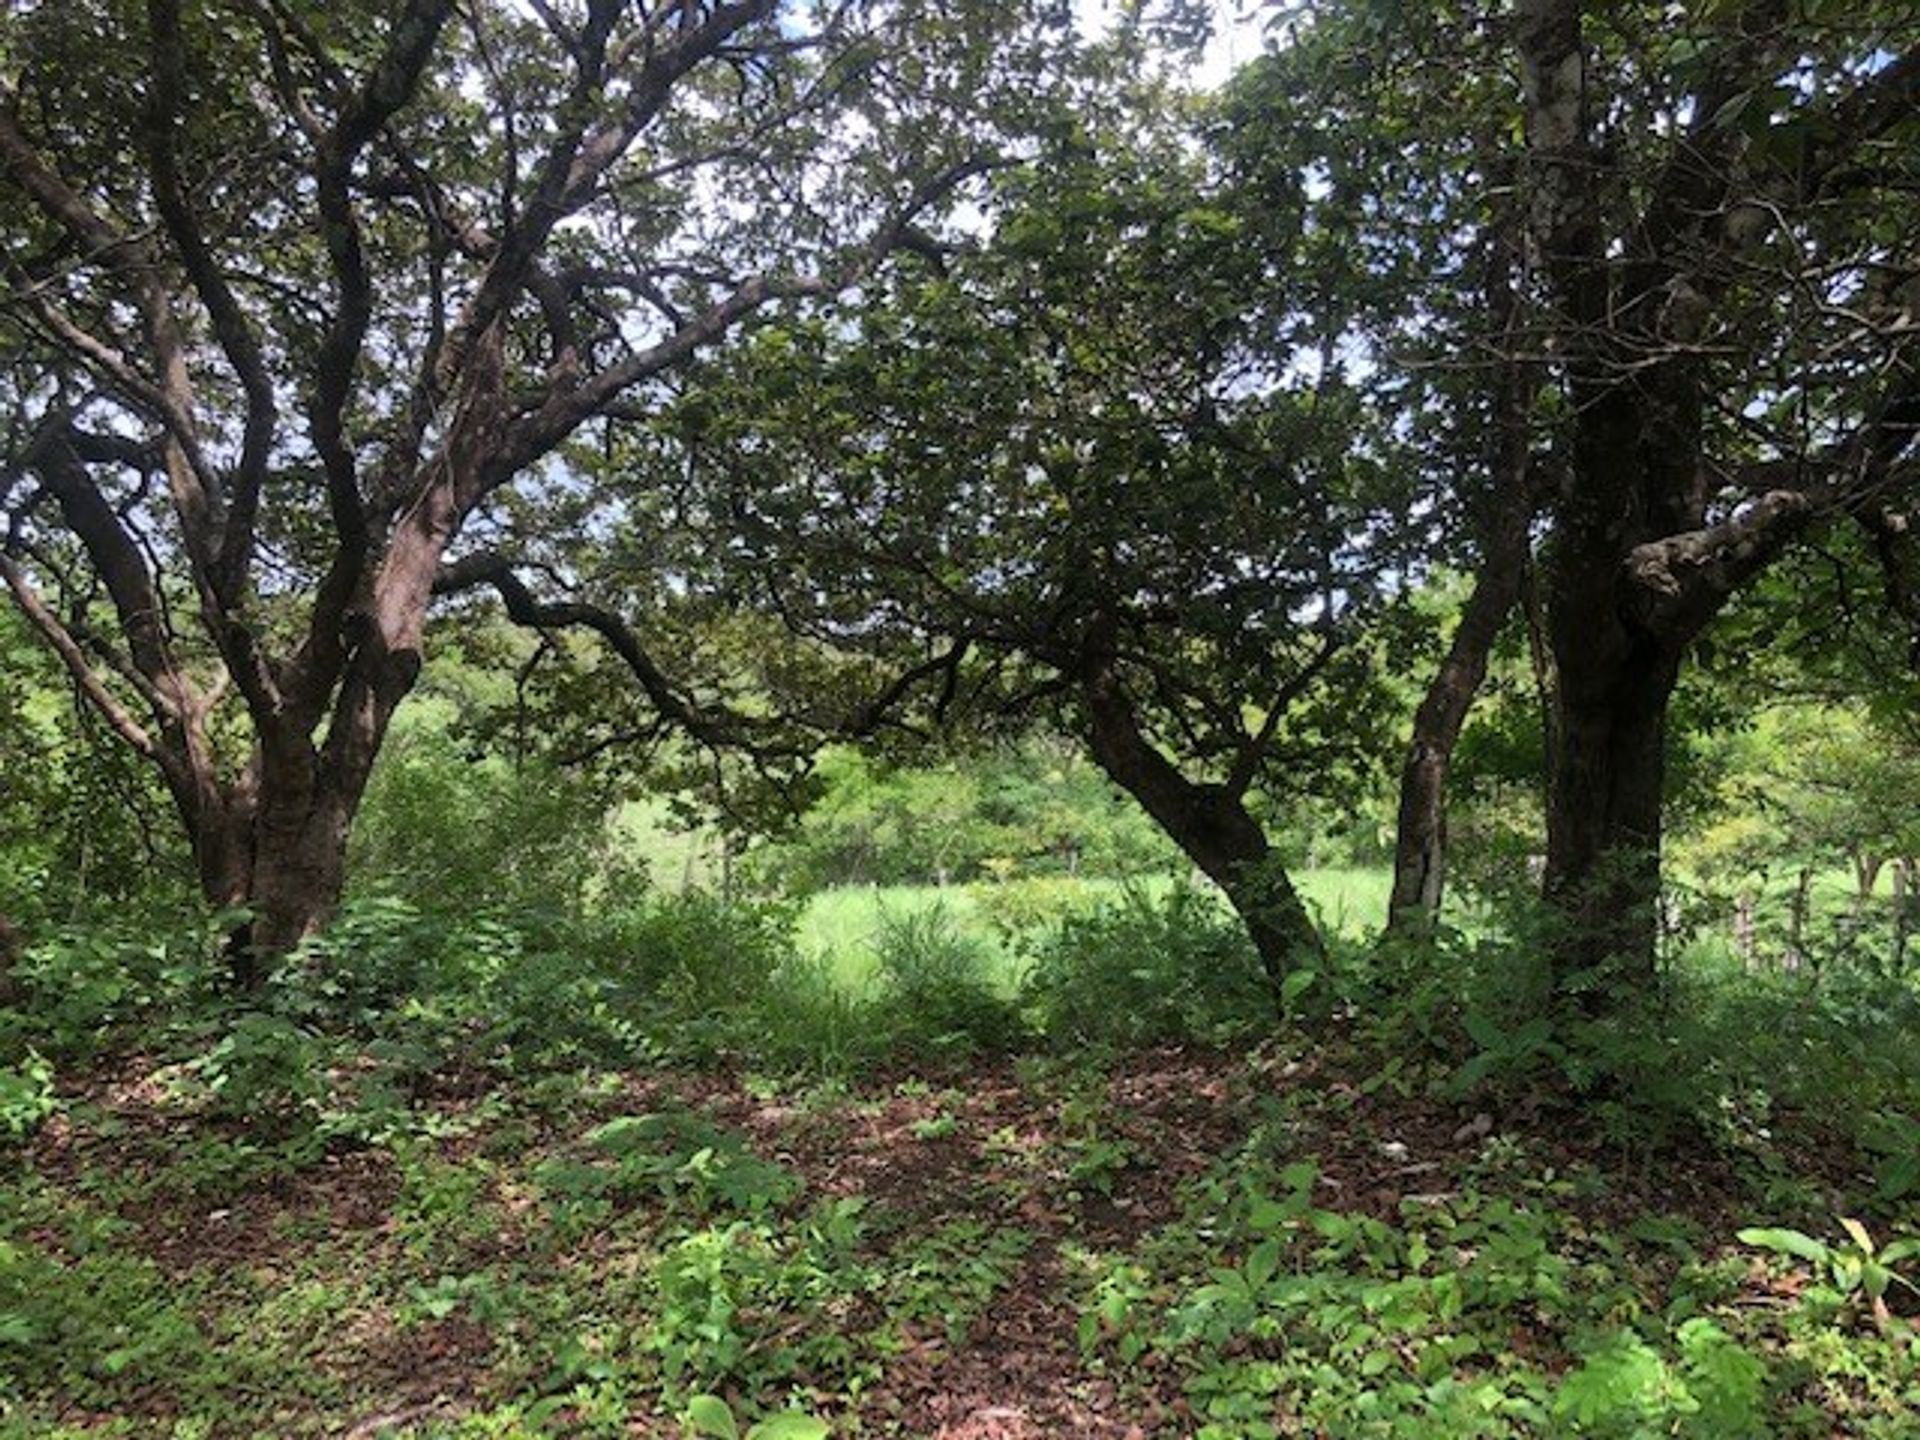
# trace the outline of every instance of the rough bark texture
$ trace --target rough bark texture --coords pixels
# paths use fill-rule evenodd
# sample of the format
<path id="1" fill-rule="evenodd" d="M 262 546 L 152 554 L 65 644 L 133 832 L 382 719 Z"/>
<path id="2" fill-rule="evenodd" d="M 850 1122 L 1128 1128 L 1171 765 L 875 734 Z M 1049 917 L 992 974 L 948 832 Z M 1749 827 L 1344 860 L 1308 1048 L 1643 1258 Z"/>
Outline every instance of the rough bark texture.
<path id="1" fill-rule="evenodd" d="M 1547 863 L 1543 888 L 1568 928 L 1556 948 L 1556 966 L 1565 978 L 1619 964 L 1640 975 L 1651 972 L 1656 952 L 1667 711 L 1678 672 L 1678 652 L 1641 640 L 1603 658 L 1577 640 L 1556 646 L 1558 676 L 1556 746 L 1550 758 Z"/>
<path id="2" fill-rule="evenodd" d="M 13 969 L 24 946 L 24 941 L 20 930 L 9 917 L 0 913 L 0 1008 L 17 1003 L 20 998 L 20 986 Z"/>
<path id="3" fill-rule="evenodd" d="M 1524 89 L 1531 235 L 1551 296 L 1568 404 L 1565 469 L 1546 558 L 1545 597 L 1554 674 L 1550 743 L 1546 894 L 1567 922 L 1555 963 L 1564 978 L 1606 964 L 1631 981 L 1650 974 L 1656 953 L 1666 718 L 1685 652 L 1720 609 L 1820 515 L 1844 513 L 1870 497 L 1914 438 L 1914 376 L 1898 373 L 1888 393 L 1845 441 L 1757 467 L 1730 487 L 1707 451 L 1705 417 L 1713 383 L 1699 343 L 1762 236 L 1837 176 L 1852 147 L 1880 133 L 1920 85 L 1920 55 L 1903 55 L 1831 106 L 1832 142 L 1777 174 L 1757 168 L 1716 114 L 1779 63 L 1764 6 L 1730 27 L 1693 95 L 1687 138 L 1638 177 L 1618 174 L 1620 147 L 1595 138 L 1614 97 L 1594 93 L 1581 0 L 1518 0 L 1515 29 Z M 1619 214 L 1629 178 L 1644 182 L 1632 213 Z"/>

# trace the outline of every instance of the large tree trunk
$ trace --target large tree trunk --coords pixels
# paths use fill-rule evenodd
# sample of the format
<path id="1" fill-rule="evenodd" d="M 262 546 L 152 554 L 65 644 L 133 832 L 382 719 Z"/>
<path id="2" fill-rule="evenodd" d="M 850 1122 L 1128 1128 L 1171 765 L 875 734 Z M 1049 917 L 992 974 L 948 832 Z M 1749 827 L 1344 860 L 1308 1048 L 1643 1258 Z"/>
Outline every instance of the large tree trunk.
<path id="1" fill-rule="evenodd" d="M 250 819 L 242 895 L 237 902 L 250 917 L 230 938 L 230 957 L 236 984 L 251 989 L 264 981 L 274 962 L 320 930 L 338 906 L 344 885 L 346 845 L 351 816 L 341 807 L 324 800 L 303 805 L 282 798 Z"/>
<path id="2" fill-rule="evenodd" d="M 1548 630 L 1554 665 L 1544 893 L 1565 927 L 1554 943 L 1554 969 L 1561 985 L 1574 976 L 1633 984 L 1652 978 L 1656 962 L 1667 717 L 1687 641 L 1711 613 L 1703 610 L 1676 615 L 1650 613 L 1628 570 L 1628 555 L 1648 532 L 1683 528 L 1692 499 L 1683 477 L 1698 453 L 1696 404 L 1686 387 L 1657 374 L 1633 388 L 1612 384 L 1595 393 L 1576 430 L 1571 479 L 1558 504 L 1558 528 L 1547 566 Z M 1605 1003 L 1590 982 L 1582 988 L 1585 1003 Z"/>
<path id="3" fill-rule="evenodd" d="M 244 916 L 229 934 L 227 956 L 234 984 L 244 990 L 257 988 L 268 977 L 274 962 L 319 930 L 337 907 L 344 885 L 346 845 L 356 803 L 344 801 L 339 788 L 316 775 L 311 751 L 306 765 L 266 766 L 257 753 L 244 775 L 221 793 L 216 802 L 186 813 L 203 896 L 212 907 Z"/>
<path id="4" fill-rule="evenodd" d="M 1555 970 L 1562 981 L 1597 970 L 1623 980 L 1651 978 L 1657 947 L 1667 710 L 1677 676 L 1677 658 L 1658 645 L 1636 645 L 1610 660 L 1583 654 L 1579 646 L 1562 647 L 1557 659 L 1556 746 L 1549 765 L 1548 852 L 1543 891 L 1567 929 L 1555 942 Z"/>
<path id="5" fill-rule="evenodd" d="M 1219 886 L 1246 929 L 1270 978 L 1278 985 L 1293 968 L 1318 963 L 1325 951 L 1317 928 L 1259 824 L 1245 806 L 1242 794 L 1227 785 L 1189 780 L 1145 737 L 1118 677 L 1109 666 L 1097 665 L 1084 677 L 1082 689 L 1092 724 L 1092 748 L 1096 760 L 1115 783 L 1132 795 L 1202 873 Z"/>
<path id="6" fill-rule="evenodd" d="M 362 601 L 348 623 L 358 639 L 332 689 L 316 688 L 300 717 L 261 726 L 266 733 L 238 779 L 222 784 L 203 760 L 174 791 L 192 838 L 204 896 L 210 903 L 248 916 L 229 938 L 228 957 L 234 981 L 243 990 L 263 984 L 276 961 L 318 931 L 332 915 L 343 894 L 348 837 L 394 714 L 418 679 L 427 612 L 440 559 L 454 524 L 453 487 L 440 483 L 398 524 L 379 566 L 365 582 Z M 316 744 L 311 729 L 323 709 L 328 716 L 324 737 Z"/>

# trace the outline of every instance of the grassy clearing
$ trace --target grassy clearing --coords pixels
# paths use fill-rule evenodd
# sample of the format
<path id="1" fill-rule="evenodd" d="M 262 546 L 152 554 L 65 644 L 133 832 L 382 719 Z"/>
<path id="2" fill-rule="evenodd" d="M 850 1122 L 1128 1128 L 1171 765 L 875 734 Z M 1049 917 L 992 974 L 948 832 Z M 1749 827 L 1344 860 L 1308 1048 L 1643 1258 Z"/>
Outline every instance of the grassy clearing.
<path id="1" fill-rule="evenodd" d="M 1167 875 L 1148 875 L 1125 881 L 1099 878 L 1045 877 L 984 885 L 838 887 L 812 895 L 804 902 L 798 929 L 799 945 L 851 991 L 872 986 L 878 975 L 877 941 L 888 919 L 944 909 L 957 930 L 979 941 L 995 959 L 998 980 L 1009 992 L 1017 986 L 1022 961 L 1008 931 L 1036 920 L 1113 900 L 1131 887 L 1158 898 L 1174 883 Z M 1351 867 L 1306 870 L 1295 877 L 1301 892 L 1332 932 L 1352 936 L 1365 935 L 1384 913 L 1391 879 L 1387 869 Z"/>

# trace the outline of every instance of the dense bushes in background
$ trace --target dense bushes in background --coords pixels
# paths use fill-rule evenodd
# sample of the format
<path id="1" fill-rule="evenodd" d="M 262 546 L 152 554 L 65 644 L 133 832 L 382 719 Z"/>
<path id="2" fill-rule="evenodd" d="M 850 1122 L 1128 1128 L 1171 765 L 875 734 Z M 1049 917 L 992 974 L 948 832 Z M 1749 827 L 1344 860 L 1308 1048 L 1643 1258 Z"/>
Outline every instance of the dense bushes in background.
<path id="1" fill-rule="evenodd" d="M 402 898 L 424 910 L 485 907 L 546 916 L 579 910 L 600 890 L 633 884 L 635 864 L 615 846 L 610 822 L 619 798 L 598 776 L 535 755 L 512 760 L 492 750 L 466 748 L 455 730 L 455 707 L 431 700 L 418 706 L 389 744 L 368 791 L 350 853 L 350 890 Z"/>
<path id="2" fill-rule="evenodd" d="M 1091 764 L 1064 745 L 1033 740 L 1018 746 L 984 749 L 932 768 L 892 768 L 850 751 L 829 752 L 821 766 L 825 792 L 791 835 L 762 858 L 768 878 L 800 891 L 838 884 L 950 883 L 1024 875 L 1070 874 L 1116 877 L 1171 863 L 1177 854 L 1149 820 Z"/>
<path id="3" fill-rule="evenodd" d="M 31 931 L 94 920 L 108 910 L 134 926 L 157 913 L 184 906 L 192 892 L 190 861 L 164 793 L 149 765 L 102 732 L 103 722 L 75 705 L 54 661 L 24 635 L 24 621 L 10 608 L 0 608 L 0 912 Z"/>

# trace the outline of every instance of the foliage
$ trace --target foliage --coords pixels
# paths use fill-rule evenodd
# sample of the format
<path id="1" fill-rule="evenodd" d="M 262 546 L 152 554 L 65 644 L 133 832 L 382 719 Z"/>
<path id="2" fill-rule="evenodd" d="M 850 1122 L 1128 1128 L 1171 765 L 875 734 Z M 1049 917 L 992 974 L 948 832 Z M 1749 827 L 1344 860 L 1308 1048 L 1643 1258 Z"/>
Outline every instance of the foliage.
<path id="1" fill-rule="evenodd" d="M 1743 1243 L 1809 1262 L 1842 1295 L 1859 1294 L 1867 1303 L 1875 1323 L 1886 1329 L 1893 1323 L 1886 1299 L 1889 1289 L 1895 1284 L 1920 1297 L 1920 1283 L 1894 1267 L 1920 1255 L 1920 1238 L 1901 1239 L 1879 1247 L 1860 1220 L 1842 1216 L 1840 1223 L 1847 1236 L 1845 1243 L 1837 1246 L 1790 1228 L 1757 1227 L 1740 1230 L 1738 1237 Z"/>
<path id="2" fill-rule="evenodd" d="M 426 912 L 471 908 L 482 898 L 488 908 L 525 917 L 577 913 L 595 892 L 626 890 L 634 878 L 623 873 L 607 827 L 615 797 L 591 776 L 563 769 L 535 756 L 513 759 L 484 752 L 464 753 L 458 735 L 424 703 L 390 745 L 365 799 L 350 853 L 350 878 L 359 894 L 377 891 Z"/>
<path id="3" fill-rule="evenodd" d="M 717 1396 L 703 1394 L 694 1397 L 689 1403 L 684 1422 L 695 1435 L 711 1437 L 715 1440 L 825 1440 L 831 1430 L 825 1421 L 798 1411 L 787 1411 L 761 1419 L 742 1432 L 729 1405 Z"/>
<path id="4" fill-rule="evenodd" d="M 38 1053 L 29 1051 L 24 1063 L 15 1068 L 0 1068 L 0 1130 L 8 1139 L 19 1140 L 33 1131 L 60 1107 L 54 1092 L 52 1066 Z"/>
<path id="5" fill-rule="evenodd" d="M 1205 93 L 1177 80 L 1210 7 L 975 0 L 202 3 L 12 3 L 0 35 L 0 984 L 0 1436 L 372 1434 L 427 1440 L 674 1433 L 766 1440 L 990 1426 L 1003 1399 L 1037 1432 L 1111 1420 L 1196 1437 L 1909 1437 L 1920 1409 L 1920 820 L 1913 156 L 1920 43 L 1912 6 L 1320 0 L 1263 14 L 1265 49 Z M 1412 747 L 1446 782 L 1446 908 L 1407 934 L 1309 900 L 1395 852 L 1392 777 L 1430 677 L 1479 692 L 1458 742 Z M 1495 575 L 1492 512 L 1518 494 L 1518 569 Z M 1467 623 L 1485 581 L 1512 581 L 1505 620 Z"/>
<path id="6" fill-rule="evenodd" d="M 1065 1047 L 1097 1043 L 1125 1046 L 1183 1040 L 1214 1042 L 1266 1028 L 1274 1011 L 1273 992 L 1243 931 L 1211 896 L 1188 886 L 1174 886 L 1158 896 L 1139 888 L 1124 892 L 1117 902 L 1064 918 L 1027 939 L 1026 1002 L 1042 1032 Z"/>
<path id="7" fill-rule="evenodd" d="M 1127 876 L 1165 863 L 1172 850 L 1136 807 L 1070 748 L 1030 738 L 1023 744 L 957 756 L 946 764 L 880 767 L 856 754 L 832 751 L 821 764 L 824 789 L 795 830 L 762 854 L 762 866 L 775 880 L 802 891 L 849 884 L 944 883 L 1062 875 Z"/>
<path id="8" fill-rule="evenodd" d="M 981 939 L 957 929 L 948 910 L 936 908 L 883 916 L 876 943 L 887 1004 L 892 1015 L 897 1040 L 904 1046 L 925 1053 L 1005 1049 L 1021 1036 L 1021 1022 L 1013 1001 L 995 986 L 988 949 Z"/>

